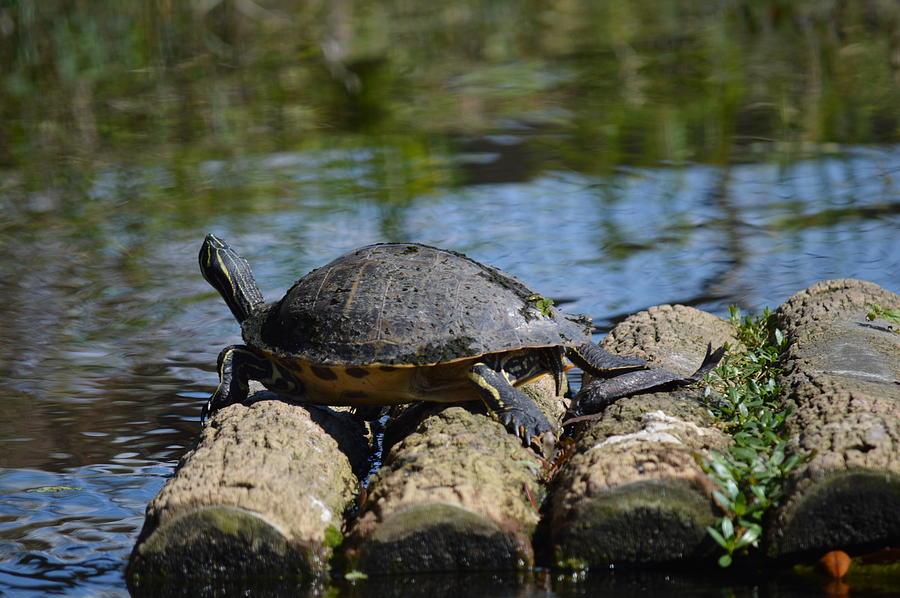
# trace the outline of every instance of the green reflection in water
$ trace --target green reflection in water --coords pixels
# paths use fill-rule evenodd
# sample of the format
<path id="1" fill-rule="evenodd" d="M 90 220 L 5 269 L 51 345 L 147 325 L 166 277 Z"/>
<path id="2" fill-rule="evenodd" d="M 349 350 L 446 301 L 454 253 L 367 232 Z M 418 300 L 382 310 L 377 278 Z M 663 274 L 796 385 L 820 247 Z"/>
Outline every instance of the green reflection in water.
<path id="1" fill-rule="evenodd" d="M 897 12 L 888 0 L 859 3 L 812 2 L 560 2 L 460 1 L 426 8 L 409 0 L 369 3 L 340 0 L 325 2 L 198 2 L 97 0 L 86 4 L 13 0 L 0 9 L 0 117 L 0 164 L 19 169 L 25 183 L 40 184 L 48 173 L 58 180 L 114 161 L 178 164 L 210 158 L 327 146 L 341 133 L 364 133 L 404 154 L 409 143 L 429 149 L 432 139 L 495 132 L 551 131 L 558 134 L 539 143 L 552 149 L 531 170 L 557 165 L 589 173 L 620 164 L 649 164 L 662 160 L 728 162 L 756 149 L 798 151 L 798 144 L 897 142 L 900 99 Z"/>
<path id="2" fill-rule="evenodd" d="M 234 230 L 258 259 L 260 282 L 273 292 L 341 251 L 363 230 L 368 240 L 435 239 L 521 274 L 548 295 L 556 287 L 603 316 L 667 299 L 747 298 L 764 303 L 798 289 L 803 276 L 868 276 L 895 271 L 896 163 L 886 155 L 861 156 L 859 145 L 900 142 L 900 26 L 895 0 L 845 2 L 809 0 L 596 2 L 588 0 L 460 0 L 449 2 L 318 0 L 92 0 L 88 2 L 8 0 L 0 4 L 0 288 L 5 338 L 0 344 L 0 375 L 7 389 L 0 407 L 1 465 L 27 478 L 15 487 L 93 486 L 68 476 L 46 474 L 108 462 L 127 469 L 134 455 L 160 465 L 152 481 L 142 469 L 105 480 L 96 501 L 128 499 L 125 513 L 114 512 L 106 541 L 75 541 L 78 551 L 109 551 L 112 560 L 95 577 L 104 588 L 124 586 L 118 571 L 140 523 L 144 506 L 197 432 L 199 407 L 214 387 L 215 352 L 236 329 L 230 316 L 196 271 L 196 245 L 208 229 Z M 52 549 L 50 572 L 71 544 L 57 538 L 54 507 L 37 506 Z M 26 509 L 40 498 L 48 505 L 95 494 L 68 491 L 26 494 Z M 784 160 L 784 170 L 735 163 Z M 438 580 L 454 596 L 471 588 Z M 836 158 L 794 163 L 797 158 L 827 153 Z M 716 167 L 664 168 L 696 161 Z M 141 489 L 110 493 L 113 482 Z"/>

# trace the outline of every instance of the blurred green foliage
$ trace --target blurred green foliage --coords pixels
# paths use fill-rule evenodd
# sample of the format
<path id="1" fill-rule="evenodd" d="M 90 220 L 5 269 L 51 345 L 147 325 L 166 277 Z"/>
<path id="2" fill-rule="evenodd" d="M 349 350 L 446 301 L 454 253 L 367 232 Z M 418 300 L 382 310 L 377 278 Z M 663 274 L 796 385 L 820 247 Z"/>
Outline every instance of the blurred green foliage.
<path id="1" fill-rule="evenodd" d="M 820 150 L 826 144 L 900 141 L 900 13 L 895 0 L 753 0 L 596 2 L 587 0 L 457 0 L 449 2 L 322 0 L 6 0 L 0 8 L 0 168 L 20 170 L 40 179 L 46 170 L 125 161 L 153 163 L 361 143 L 361 137 L 422 159 L 454 137 L 492 133 L 553 132 L 539 142 L 555 166 L 595 173 L 620 164 L 654 164 L 667 160 L 721 163 L 750 158 L 755 152 Z"/>

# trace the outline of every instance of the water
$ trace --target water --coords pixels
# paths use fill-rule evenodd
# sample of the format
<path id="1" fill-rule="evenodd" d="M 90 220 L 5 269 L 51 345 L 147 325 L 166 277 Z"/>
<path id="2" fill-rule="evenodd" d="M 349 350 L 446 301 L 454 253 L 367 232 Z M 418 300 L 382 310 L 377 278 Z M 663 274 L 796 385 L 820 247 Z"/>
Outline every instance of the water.
<path id="1" fill-rule="evenodd" d="M 198 411 L 216 383 L 213 368 L 218 348 L 239 340 L 237 327 L 223 303 L 197 272 L 196 254 L 205 231 L 217 231 L 250 260 L 267 299 L 276 299 L 299 275 L 358 245 L 389 239 L 405 239 L 456 249 L 511 272 L 544 294 L 564 300 L 568 310 L 592 315 L 600 325 L 652 304 L 685 301 L 721 315 L 732 302 L 754 313 L 817 281 L 837 277 L 864 278 L 896 290 L 896 272 L 900 269 L 899 150 L 867 147 L 789 164 L 748 164 L 722 168 L 699 165 L 628 168 L 604 177 L 549 170 L 529 181 L 465 185 L 411 198 L 400 211 L 352 193 L 330 199 L 309 189 L 367 177 L 376 152 L 287 153 L 249 157 L 226 164 L 200 163 L 198 170 L 227 169 L 231 176 L 252 176 L 283 181 L 276 211 L 208 214 L 188 226 L 147 230 L 126 225 L 136 217 L 123 194 L 123 177 L 132 176 L 127 193 L 143 193 L 133 174 L 112 170 L 99 174 L 89 194 L 103 205 L 120 207 L 95 223 L 96 232 L 85 239 L 80 229 L 42 213 L 23 214 L 7 228 L 0 295 L 4 298 L 3 381 L 0 472 L 0 588 L 22 595 L 124 593 L 122 569 L 143 520 L 143 510 L 199 430 Z M 139 173 L 138 179 L 166 178 L 166 172 Z M 492 155 L 459 158 L 486 164 Z M 32 220 L 48 219 L 46 228 L 31 229 Z"/>
<path id="2" fill-rule="evenodd" d="M 410 2 L 176 2 L 108 0 L 62 5 L 13 0 L 0 8 L 0 595 L 127 596 L 122 572 L 150 501 L 199 431 L 199 410 L 215 386 L 214 361 L 221 347 L 239 341 L 238 327 L 218 296 L 198 273 L 196 254 L 205 233 L 216 232 L 250 260 L 266 299 L 277 299 L 297 277 L 353 247 L 380 241 L 414 241 L 453 249 L 504 269 L 571 311 L 587 313 L 603 331 L 630 313 L 655 304 L 681 302 L 724 315 L 732 303 L 753 314 L 822 279 L 856 276 L 900 292 L 900 90 L 896 60 L 896 11 L 892 3 L 748 2 L 529 3 L 465 0 L 428 8 Z M 619 568 L 572 581 L 542 572 L 528 581 L 514 575 L 414 577 L 338 587 L 341 595 L 567 596 L 677 591 L 695 595 L 821 595 L 823 588 L 787 578 L 701 571 L 630 571 Z M 295 589 L 254 587 L 255 594 Z"/>

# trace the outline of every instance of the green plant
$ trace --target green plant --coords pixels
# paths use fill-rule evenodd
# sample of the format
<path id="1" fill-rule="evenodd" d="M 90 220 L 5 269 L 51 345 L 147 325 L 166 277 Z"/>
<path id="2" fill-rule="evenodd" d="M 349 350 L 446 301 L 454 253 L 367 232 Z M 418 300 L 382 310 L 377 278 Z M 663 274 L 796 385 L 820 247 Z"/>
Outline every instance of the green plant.
<path id="1" fill-rule="evenodd" d="M 777 364 L 788 343 L 779 329 L 775 327 L 772 315 L 767 308 L 758 318 L 741 317 L 740 310 L 730 306 L 730 319 L 736 330 L 735 337 L 746 347 L 746 353 L 729 352 L 720 365 L 709 377 L 705 397 L 709 410 L 723 422 L 735 442 L 724 452 L 712 451 L 702 466 L 718 487 L 712 494 L 726 514 L 714 525 L 706 529 L 725 552 L 719 559 L 719 566 L 728 567 L 736 554 L 744 554 L 752 547 L 757 547 L 762 534 L 765 517 L 783 498 L 783 479 L 801 461 L 797 455 L 786 457 L 782 425 L 789 412 L 779 400 L 780 389 L 776 383 Z"/>
<path id="2" fill-rule="evenodd" d="M 872 321 L 878 318 L 881 318 L 892 324 L 900 325 L 900 309 L 886 309 L 876 304 L 873 303 L 869 305 L 870 309 L 866 316 L 866 321 Z M 893 332 L 900 334 L 900 329 L 894 328 Z"/>
<path id="3" fill-rule="evenodd" d="M 544 315 L 550 315 L 550 308 L 555 303 L 553 299 L 543 297 L 538 294 L 534 294 L 530 296 L 529 295 L 528 300 L 533 302 L 536 309 Z"/>

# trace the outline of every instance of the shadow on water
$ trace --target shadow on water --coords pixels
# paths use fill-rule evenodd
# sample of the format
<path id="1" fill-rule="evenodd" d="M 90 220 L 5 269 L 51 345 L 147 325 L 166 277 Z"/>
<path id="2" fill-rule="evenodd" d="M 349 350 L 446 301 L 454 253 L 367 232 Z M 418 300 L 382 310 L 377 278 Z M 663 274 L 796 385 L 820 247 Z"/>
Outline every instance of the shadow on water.
<path id="1" fill-rule="evenodd" d="M 565 299 L 567 311 L 588 313 L 602 331 L 626 315 L 656 303 L 681 302 L 723 315 L 730 303 L 758 312 L 822 278 L 863 277 L 895 291 L 900 262 L 900 68 L 897 12 L 891 2 L 531 3 L 464 1 L 423 9 L 415 2 L 170 2 L 115 0 L 60 5 L 13 0 L 0 6 L 0 427 L 0 595 L 126 594 L 122 570 L 151 500 L 199 431 L 199 410 L 215 386 L 214 363 L 220 347 L 239 341 L 239 327 L 197 271 L 196 251 L 206 231 L 220 232 L 250 260 L 267 300 L 276 299 L 298 276 L 356 246 L 387 240 L 409 240 L 455 249 L 510 272 L 546 296 Z M 566 583 L 546 574 L 374 578 L 338 587 L 339 595 L 590 595 L 680 591 L 700 595 L 821 595 L 818 584 L 740 574 L 733 579 L 699 567 L 695 573 L 614 569 Z M 254 595 L 297 590 L 251 585 Z"/>

